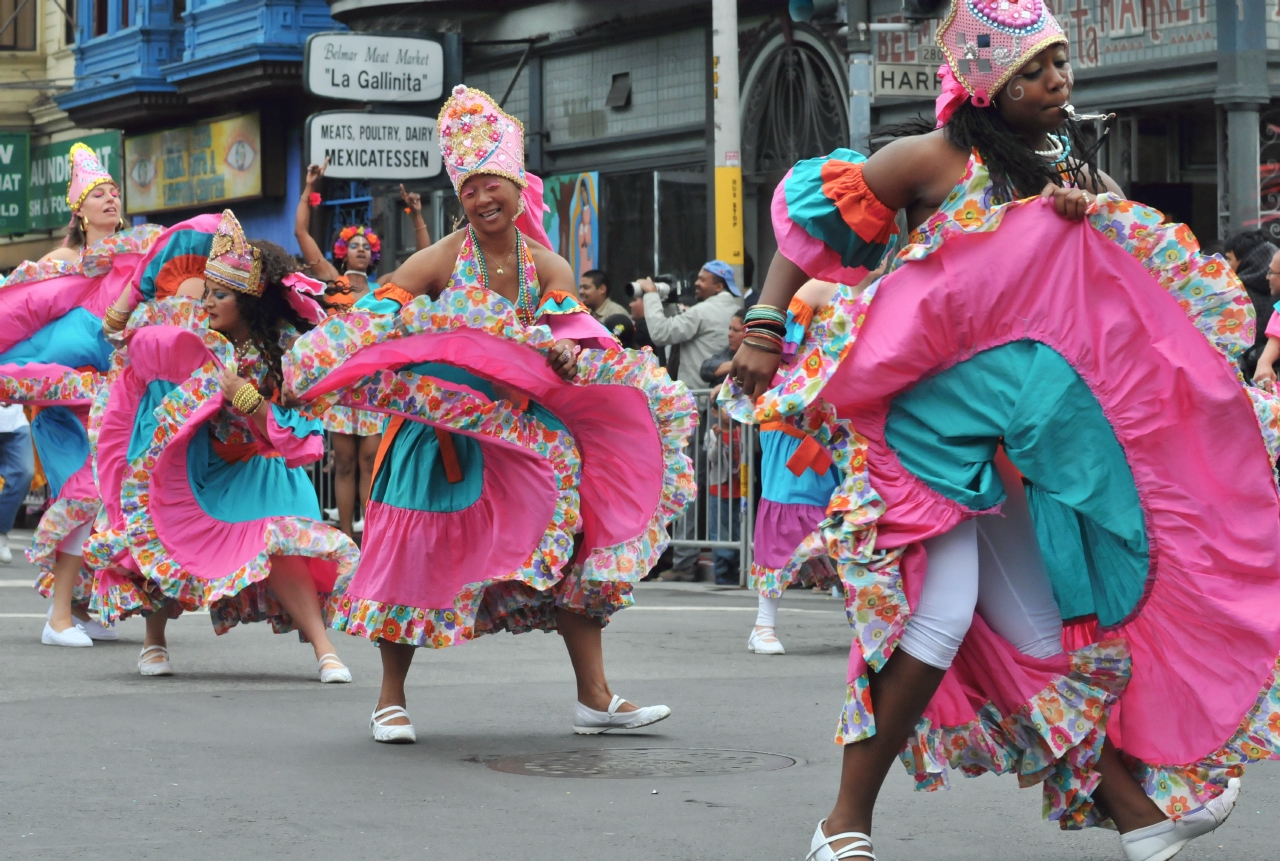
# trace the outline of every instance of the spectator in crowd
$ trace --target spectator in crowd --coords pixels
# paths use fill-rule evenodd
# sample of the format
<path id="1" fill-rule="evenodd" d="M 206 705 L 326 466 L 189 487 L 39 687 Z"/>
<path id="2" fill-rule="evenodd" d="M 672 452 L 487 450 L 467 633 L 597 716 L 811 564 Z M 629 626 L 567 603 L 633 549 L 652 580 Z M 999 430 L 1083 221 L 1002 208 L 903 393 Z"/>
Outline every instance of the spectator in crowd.
<path id="1" fill-rule="evenodd" d="M 726 348 L 718 352 L 703 362 L 700 369 L 701 377 L 714 389 L 718 389 L 724 382 L 731 368 L 733 358 L 741 344 L 745 333 L 743 326 L 743 321 L 745 310 L 737 310 L 730 319 L 728 330 L 728 344 Z"/>
<path id="2" fill-rule="evenodd" d="M 14 524 L 17 513 L 28 492 L 35 473 L 34 456 L 29 424 L 21 406 L 16 405 L 0 406 L 0 475 L 3 479 L 3 486 L 0 490 L 0 563 L 8 564 L 12 562 L 12 553 L 8 543 L 8 534 Z"/>
<path id="3" fill-rule="evenodd" d="M 703 266 L 695 281 L 697 304 L 681 313 L 670 317 L 665 316 L 662 300 L 653 281 L 647 277 L 638 281 L 643 293 L 641 302 L 631 306 L 646 323 L 649 336 L 654 344 L 660 346 L 680 345 L 680 360 L 676 378 L 695 390 L 707 386 L 700 374 L 702 363 L 728 345 L 728 321 L 742 306 L 739 289 L 736 284 L 732 268 L 721 260 L 711 260 Z"/>
<path id="4" fill-rule="evenodd" d="M 610 286 L 606 272 L 594 268 L 582 274 L 579 285 L 579 298 L 590 311 L 597 321 L 604 323 L 607 318 L 617 315 L 629 315 L 626 308 L 609 298 Z"/>
<path id="5" fill-rule="evenodd" d="M 710 540 L 739 541 L 741 537 L 740 524 L 741 518 L 743 477 L 739 468 L 742 456 L 742 427 L 730 418 L 726 411 L 713 404 L 709 409 L 708 426 L 705 432 L 707 503 L 707 535 Z M 736 548 L 714 547 L 712 577 L 717 585 L 740 585 L 740 551 Z"/>
<path id="6" fill-rule="evenodd" d="M 615 337 L 624 349 L 636 349 L 636 325 L 628 314 L 614 314 L 602 321 L 602 325 Z"/>
<path id="7" fill-rule="evenodd" d="M 1257 331 L 1255 343 L 1247 352 L 1242 362 L 1246 378 L 1252 378 L 1258 360 L 1267 342 L 1265 332 L 1273 311 L 1275 301 L 1269 282 L 1268 272 L 1277 249 L 1261 230 L 1245 230 L 1229 235 L 1224 244 L 1224 257 L 1243 283 L 1254 306 L 1257 318 Z"/>
<path id="8" fill-rule="evenodd" d="M 1256 369 L 1252 377 L 1253 381 L 1267 391 L 1274 392 L 1277 377 L 1275 367 L 1276 362 L 1280 359 L 1280 324 L 1260 328 L 1264 346 L 1256 362 Z M 1273 301 L 1280 300 L 1280 250 L 1273 255 L 1268 271 L 1269 287 Z"/>

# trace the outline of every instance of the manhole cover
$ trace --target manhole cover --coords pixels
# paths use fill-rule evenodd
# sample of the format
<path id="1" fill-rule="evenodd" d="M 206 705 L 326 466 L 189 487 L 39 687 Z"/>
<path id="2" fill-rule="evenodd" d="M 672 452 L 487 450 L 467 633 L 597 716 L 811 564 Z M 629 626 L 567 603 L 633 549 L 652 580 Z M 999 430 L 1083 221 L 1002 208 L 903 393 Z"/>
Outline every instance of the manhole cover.
<path id="1" fill-rule="evenodd" d="M 787 756 L 754 751 L 702 749 L 656 749 L 613 749 L 562 751 L 507 757 L 487 763 L 489 768 L 507 773 L 549 777 L 611 779 L 685 777 L 777 770 L 796 765 L 796 759 Z"/>

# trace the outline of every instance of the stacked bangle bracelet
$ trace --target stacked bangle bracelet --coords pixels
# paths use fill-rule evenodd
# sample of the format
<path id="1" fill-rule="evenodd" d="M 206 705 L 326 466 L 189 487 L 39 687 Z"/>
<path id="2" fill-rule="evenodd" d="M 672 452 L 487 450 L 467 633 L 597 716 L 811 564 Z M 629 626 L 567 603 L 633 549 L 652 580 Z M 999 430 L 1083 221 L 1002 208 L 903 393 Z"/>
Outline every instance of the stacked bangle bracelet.
<path id="1" fill-rule="evenodd" d="M 744 343 L 758 350 L 778 354 L 782 352 L 786 331 L 786 313 L 774 306 L 762 304 L 756 304 L 745 313 L 743 320 L 743 327 L 745 331 Z"/>
<path id="2" fill-rule="evenodd" d="M 104 331 L 112 333 L 121 331 L 126 328 L 130 313 L 121 311 L 113 305 L 109 305 L 104 312 L 103 319 L 103 327 Z"/>
<path id="3" fill-rule="evenodd" d="M 261 406 L 265 399 L 252 384 L 247 382 L 237 390 L 232 398 L 232 405 L 235 410 L 243 415 L 248 416 L 256 412 Z"/>

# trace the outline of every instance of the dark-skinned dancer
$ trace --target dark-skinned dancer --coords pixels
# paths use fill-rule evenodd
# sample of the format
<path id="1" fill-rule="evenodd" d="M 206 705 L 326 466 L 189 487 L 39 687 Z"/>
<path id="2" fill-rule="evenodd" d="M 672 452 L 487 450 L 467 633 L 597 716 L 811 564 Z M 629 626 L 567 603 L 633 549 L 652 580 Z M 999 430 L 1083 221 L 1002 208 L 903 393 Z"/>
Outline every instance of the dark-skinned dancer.
<path id="1" fill-rule="evenodd" d="M 638 707 L 613 694 L 605 675 L 600 631 L 613 613 L 631 603 L 631 585 L 649 570 L 667 543 L 666 525 L 692 497 L 693 474 L 682 450 L 694 423 L 693 404 L 682 384 L 672 382 L 648 354 L 622 350 L 576 298 L 576 278 L 567 263 L 548 249 L 541 225 L 541 182 L 523 169 L 523 128 L 481 91 L 458 86 L 442 109 L 439 121 L 443 159 L 469 224 L 414 255 L 350 315 L 333 319 L 297 341 L 285 366 L 288 383 L 300 398 L 391 414 L 375 466 L 360 569 L 337 584 L 331 604 L 335 628 L 379 642 L 383 659 L 383 687 L 370 724 L 377 742 L 413 742 L 417 737 L 406 710 L 405 679 L 417 647 L 444 648 L 495 631 L 558 630 L 565 640 L 578 682 L 573 727 L 578 734 L 637 729 L 670 716 L 667 706 Z"/>
<path id="2" fill-rule="evenodd" d="M 1269 394 L 1242 388 L 1232 364 L 1251 339 L 1248 298 L 1219 258 L 1203 256 L 1187 228 L 1127 200 L 1095 166 L 1068 108 L 1072 78 L 1066 39 L 1042 3 L 959 1 L 937 36 L 948 57 L 936 131 L 917 129 L 865 159 L 847 150 L 797 164 L 775 194 L 773 212 L 780 247 L 731 375 L 744 393 L 731 407 L 762 422 L 827 407 L 852 424 L 855 441 L 834 459 L 845 475 L 828 508 L 827 541 L 845 582 L 854 641 L 837 741 L 846 746 L 837 803 L 813 836 L 810 859 L 873 858 L 871 812 L 893 757 L 900 755 L 921 789 L 945 787 L 948 768 L 1018 774 L 1021 784 L 1043 786 L 1045 814 L 1065 828 L 1114 823 L 1129 861 L 1162 861 L 1225 820 L 1235 803 L 1244 763 L 1275 755 L 1280 714 L 1275 658 L 1280 651 L 1280 506 L 1273 472 L 1280 410 Z M 901 212 L 912 232 L 887 274 L 860 294 L 843 285 L 832 300 L 839 314 L 821 340 L 802 344 L 793 370 L 778 376 L 781 311 L 808 277 L 854 285 L 886 252 Z"/>

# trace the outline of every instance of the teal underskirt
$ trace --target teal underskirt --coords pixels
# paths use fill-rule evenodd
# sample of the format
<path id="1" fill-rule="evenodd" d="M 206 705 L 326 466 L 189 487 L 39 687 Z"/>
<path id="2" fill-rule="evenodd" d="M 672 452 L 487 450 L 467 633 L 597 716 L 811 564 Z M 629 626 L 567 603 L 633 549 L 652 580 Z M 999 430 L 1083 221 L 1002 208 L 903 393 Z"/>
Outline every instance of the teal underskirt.
<path id="1" fill-rule="evenodd" d="M 439 445 L 435 429 L 419 422 L 406 420 L 391 442 L 373 482 L 370 499 L 404 509 L 429 512 L 454 512 L 467 508 L 479 499 L 483 490 L 484 455 L 480 442 L 472 437 L 456 433 L 451 436 L 464 479 L 456 484 L 449 483 L 439 453 Z M 491 401 L 497 398 L 496 390 L 490 382 L 457 366 L 435 362 L 423 362 L 402 366 L 399 370 L 427 376 L 472 389 Z M 566 426 L 542 405 L 530 401 L 526 413 L 554 430 L 563 431 Z"/>
<path id="2" fill-rule="evenodd" d="M 12 364 L 23 365 L 33 363 L 59 364 L 71 368 L 91 367 L 101 372 L 108 370 L 113 350 L 102 333 L 102 320 L 83 308 L 75 308 L 62 317 L 47 325 L 28 338 L 0 354 L 0 364 Z"/>
<path id="3" fill-rule="evenodd" d="M 192 493 L 200 507 L 210 518 L 226 523 L 239 523 L 267 517 L 295 516 L 323 520 L 314 487 L 305 468 L 288 468 L 283 458 L 256 456 L 245 462 L 231 464 L 223 460 L 213 449 L 207 422 L 193 433 L 187 452 L 187 472 Z M 140 402 L 128 451 L 130 462 L 142 455 L 150 444 L 158 423 L 153 413 L 166 395 L 178 387 L 176 383 L 155 379 L 148 386 Z"/>
<path id="4" fill-rule="evenodd" d="M 1023 475 L 1039 543 L 1064 620 L 1094 614 L 1102 625 L 1119 624 L 1135 609 L 1144 592 L 1149 566 L 1149 547 L 1144 518 L 1134 480 L 1123 451 L 1101 407 L 1087 385 L 1062 356 L 1041 342 L 1019 341 L 990 349 L 923 381 L 893 401 L 886 426 L 886 440 L 908 470 L 940 494 L 969 509 L 984 510 L 1004 501 L 1003 487 L 992 461 L 999 443 Z"/>
<path id="5" fill-rule="evenodd" d="M 89 456 L 90 448 L 86 430 L 72 410 L 61 406 L 51 406 L 40 410 L 31 423 L 31 437 L 49 485 L 51 498 L 58 496 L 67 480 L 85 465 Z"/>

